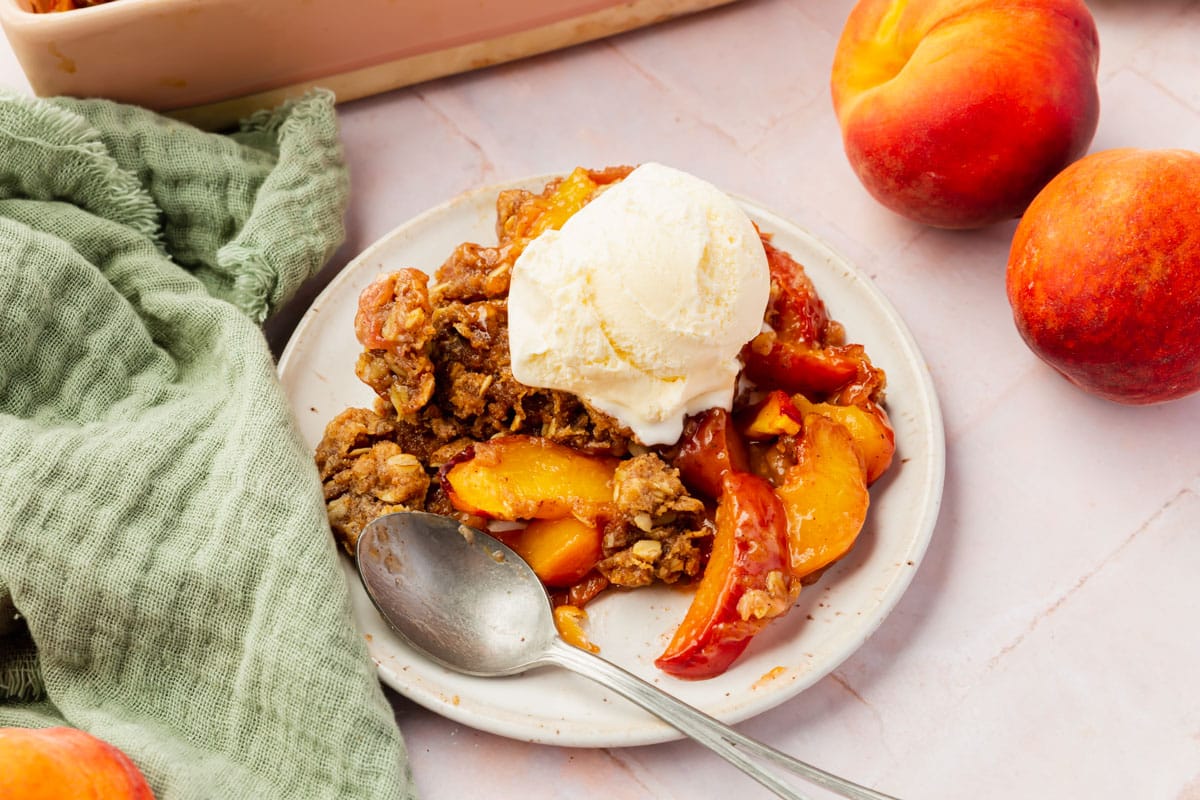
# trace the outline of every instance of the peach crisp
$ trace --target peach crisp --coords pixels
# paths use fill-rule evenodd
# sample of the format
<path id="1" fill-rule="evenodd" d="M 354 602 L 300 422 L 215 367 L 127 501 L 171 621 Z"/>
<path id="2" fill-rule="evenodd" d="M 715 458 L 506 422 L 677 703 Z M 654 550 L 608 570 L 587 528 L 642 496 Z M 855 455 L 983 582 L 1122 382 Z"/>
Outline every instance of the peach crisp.
<path id="1" fill-rule="evenodd" d="M 559 230 L 582 209 L 630 175 L 631 168 L 578 169 L 535 192 L 509 189 L 497 197 L 496 245 L 461 243 L 431 277 L 413 268 L 382 275 L 361 294 L 354 330 L 363 347 L 355 373 L 378 394 L 374 409 L 348 408 L 329 423 L 316 453 L 333 533 L 351 555 L 364 524 L 397 510 L 427 510 L 488 527 L 530 562 L 566 619 L 578 628 L 578 609 L 607 591 L 635 589 L 657 583 L 695 583 L 694 600 L 657 667 L 681 678 L 706 678 L 723 673 L 767 622 L 788 612 L 800 590 L 852 547 L 868 511 L 868 488 L 891 464 L 895 440 L 883 404 L 885 376 L 831 318 L 802 266 L 753 227 L 749 230 L 770 274 L 761 331 L 743 340 L 728 406 L 688 410 L 680 436 L 668 443 L 647 444 L 623 421 L 572 391 L 521 384 L 514 378 L 509 343 L 509 289 L 516 260 L 541 233 Z"/>

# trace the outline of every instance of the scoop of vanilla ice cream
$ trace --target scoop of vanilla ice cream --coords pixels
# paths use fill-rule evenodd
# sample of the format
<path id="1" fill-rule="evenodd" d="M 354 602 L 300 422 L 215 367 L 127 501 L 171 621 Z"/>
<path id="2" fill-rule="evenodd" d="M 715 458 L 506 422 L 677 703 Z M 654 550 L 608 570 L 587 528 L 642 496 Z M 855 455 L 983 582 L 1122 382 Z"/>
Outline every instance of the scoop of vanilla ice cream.
<path id="1" fill-rule="evenodd" d="M 731 408 L 742 346 L 761 330 L 771 282 L 765 252 L 754 226 L 736 202 L 704 180 L 665 166 L 648 162 L 595 198 L 557 230 L 548 230 L 530 242 L 513 266 L 508 304 L 511 366 L 514 377 L 523 384 L 572 392 L 629 427 L 643 444 L 669 444 L 679 439 L 685 416 L 712 407 Z"/>

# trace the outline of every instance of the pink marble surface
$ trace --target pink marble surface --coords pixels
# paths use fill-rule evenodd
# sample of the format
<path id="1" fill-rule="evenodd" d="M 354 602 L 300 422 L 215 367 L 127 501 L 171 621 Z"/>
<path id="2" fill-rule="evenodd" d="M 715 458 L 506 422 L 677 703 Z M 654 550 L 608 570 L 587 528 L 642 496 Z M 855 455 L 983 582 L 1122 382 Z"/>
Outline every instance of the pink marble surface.
<path id="1" fill-rule="evenodd" d="M 1125 408 L 1088 397 L 1055 375 L 1024 347 L 1012 324 L 1002 279 L 1013 223 L 969 233 L 948 233 L 911 224 L 880 207 L 860 188 L 843 155 L 826 85 L 834 44 L 852 1 L 745 0 L 735 5 L 602 42 L 348 104 L 341 111 L 353 183 L 348 242 L 325 272 L 269 330 L 278 347 L 308 300 L 353 254 L 417 212 L 480 184 L 585 165 L 662 160 L 750 197 L 807 228 L 862 267 L 899 308 L 928 359 L 945 416 L 948 466 L 941 516 L 930 549 L 905 597 L 875 635 L 832 674 L 794 699 L 739 726 L 744 732 L 815 763 L 904 798 L 1158 798 L 1200 800 L 1200 606 L 1194 589 L 1200 568 L 1200 396 L 1157 407 Z M 768 794 L 697 745 L 685 741 L 630 749 L 569 750 L 506 740 L 451 723 L 392 695 L 423 798 L 759 798 Z M 1128 145 L 1200 147 L 1200 0 L 1095 0 L 1090 3 L 1101 34 L 1101 121 L 1092 150 Z M 0 82 L 28 90 L 8 48 L 0 44 Z"/>

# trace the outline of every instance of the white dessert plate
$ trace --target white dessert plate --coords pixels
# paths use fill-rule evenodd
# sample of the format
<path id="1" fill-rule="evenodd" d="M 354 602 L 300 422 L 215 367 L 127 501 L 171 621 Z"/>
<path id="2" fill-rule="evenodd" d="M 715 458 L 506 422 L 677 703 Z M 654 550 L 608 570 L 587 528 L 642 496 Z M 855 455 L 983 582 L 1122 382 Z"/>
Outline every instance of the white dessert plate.
<path id="1" fill-rule="evenodd" d="M 807 232 L 751 202 L 740 201 L 752 219 L 805 267 L 833 316 L 845 325 L 849 340 L 864 344 L 874 363 L 887 371 L 887 409 L 896 433 L 897 452 L 891 470 L 872 487 L 871 513 L 854 549 L 800 596 L 796 607 L 766 628 L 725 674 L 705 681 L 683 681 L 659 672 L 653 664 L 686 611 L 691 594 L 673 587 L 606 593 L 589 605 L 586 629 L 604 657 L 727 723 L 738 722 L 782 703 L 826 675 L 856 650 L 884 620 L 912 579 L 930 538 L 940 505 L 945 459 L 942 421 L 932 382 L 913 338 L 893 307 L 864 275 Z M 680 738 L 676 731 L 604 687 L 560 669 L 543 668 L 509 678 L 475 678 L 451 672 L 421 657 L 396 638 L 371 604 L 349 560 L 342 559 L 355 613 L 383 681 L 420 705 L 467 726 L 517 739 L 563 746 L 609 747 L 648 744 Z M 468 192 L 409 221 L 366 249 L 327 286 L 300 322 L 279 362 L 280 376 L 305 441 L 315 448 L 328 421 L 348 406 L 371 407 L 374 394 L 355 378 L 354 365 L 361 348 L 354 336 L 353 321 L 358 295 L 379 273 L 414 266 L 432 274 L 460 242 L 493 243 L 496 192 L 509 187 L 541 188 L 545 176 Z"/>

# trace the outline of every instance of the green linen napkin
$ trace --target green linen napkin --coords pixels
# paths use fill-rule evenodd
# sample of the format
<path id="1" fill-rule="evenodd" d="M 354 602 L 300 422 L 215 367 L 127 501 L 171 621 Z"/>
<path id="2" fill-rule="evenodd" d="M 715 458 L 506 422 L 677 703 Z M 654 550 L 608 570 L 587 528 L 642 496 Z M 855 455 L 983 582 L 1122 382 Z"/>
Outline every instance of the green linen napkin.
<path id="1" fill-rule="evenodd" d="M 411 798 L 411 779 L 400 735 L 353 622 L 310 452 L 299 439 L 258 324 L 324 263 L 340 240 L 347 185 L 331 95 L 319 92 L 248 120 L 230 136 L 204 133 L 144 110 L 102 101 L 38 100 L 0 93 L 0 610 L 0 727 L 68 725 L 91 732 L 125 751 L 143 769 L 159 798 Z"/>

